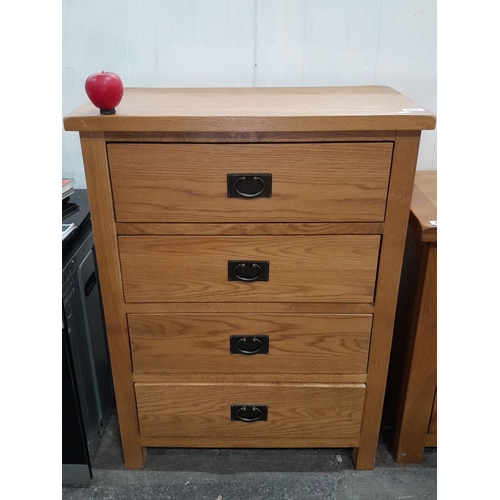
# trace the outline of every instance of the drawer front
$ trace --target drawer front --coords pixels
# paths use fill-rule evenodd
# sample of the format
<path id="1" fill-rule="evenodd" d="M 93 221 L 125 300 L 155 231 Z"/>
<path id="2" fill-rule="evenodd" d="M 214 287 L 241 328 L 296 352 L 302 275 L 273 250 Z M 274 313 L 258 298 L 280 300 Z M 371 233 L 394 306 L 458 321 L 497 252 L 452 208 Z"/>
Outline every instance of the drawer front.
<path id="1" fill-rule="evenodd" d="M 118 237 L 125 301 L 130 302 L 372 302 L 373 298 L 380 240 L 378 235 L 337 235 L 333 236 L 262 236 L 249 237 L 139 236 Z M 267 275 L 267 281 L 240 281 L 233 275 L 244 276 L 243 264 L 233 263 L 245 263 L 245 269 L 251 272 L 253 277 Z M 253 263 L 259 263 L 253 272 Z M 233 272 L 227 271 L 231 265 Z"/>
<path id="2" fill-rule="evenodd" d="M 392 153 L 392 143 L 282 144 L 108 144 L 108 155 L 117 222 L 330 222 L 383 221 Z M 263 189 L 262 197 L 234 197 L 234 190 L 245 192 L 239 175 L 254 174 L 257 178 L 255 182 L 248 180 L 245 194 L 256 194 Z M 272 180 L 261 179 L 258 174 L 271 174 Z M 228 182 L 227 176 L 231 174 L 237 175 Z"/>
<path id="3" fill-rule="evenodd" d="M 240 384 L 233 385 L 225 384 L 156 384 L 136 383 L 135 387 L 140 430 L 141 436 L 159 437 L 210 438 L 222 437 L 234 439 L 236 445 L 240 439 L 248 441 L 263 439 L 322 438 L 326 440 L 336 438 L 355 438 L 359 433 L 365 390 L 364 384 L 309 385 L 275 384 L 264 385 Z M 267 419 L 250 422 L 239 420 L 240 416 L 249 420 L 260 417 L 260 410 Z M 268 408 L 253 409 L 255 405 Z"/>
<path id="4" fill-rule="evenodd" d="M 372 320 L 372 315 L 258 314 L 250 312 L 243 314 L 158 314 L 154 315 L 130 314 L 128 318 L 134 373 L 167 373 L 171 374 L 202 373 L 251 373 L 357 374 L 366 373 Z"/>

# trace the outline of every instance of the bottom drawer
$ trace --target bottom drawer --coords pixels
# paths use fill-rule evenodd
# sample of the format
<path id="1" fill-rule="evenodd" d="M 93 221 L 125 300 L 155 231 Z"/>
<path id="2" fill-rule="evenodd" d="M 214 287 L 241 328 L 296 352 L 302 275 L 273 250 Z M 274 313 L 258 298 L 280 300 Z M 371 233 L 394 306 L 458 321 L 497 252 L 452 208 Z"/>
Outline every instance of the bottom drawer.
<path id="1" fill-rule="evenodd" d="M 135 385 L 141 438 L 163 438 L 156 442 L 160 446 L 231 447 L 316 447 L 357 446 L 365 392 L 365 384 L 162 384 L 136 383 Z M 154 440 L 148 443 L 154 445 Z"/>

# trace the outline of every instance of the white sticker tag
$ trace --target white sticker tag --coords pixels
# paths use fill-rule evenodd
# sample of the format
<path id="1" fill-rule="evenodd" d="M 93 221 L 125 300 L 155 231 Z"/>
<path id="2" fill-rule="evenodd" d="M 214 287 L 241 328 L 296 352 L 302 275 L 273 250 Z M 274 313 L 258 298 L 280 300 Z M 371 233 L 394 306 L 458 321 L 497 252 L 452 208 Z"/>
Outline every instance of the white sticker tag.
<path id="1" fill-rule="evenodd" d="M 437 221 L 429 221 L 432 226 L 437 226 Z"/>
<path id="2" fill-rule="evenodd" d="M 400 114 L 405 114 L 413 112 L 424 111 L 426 110 L 423 108 L 402 108 L 402 110 L 397 112 Z"/>

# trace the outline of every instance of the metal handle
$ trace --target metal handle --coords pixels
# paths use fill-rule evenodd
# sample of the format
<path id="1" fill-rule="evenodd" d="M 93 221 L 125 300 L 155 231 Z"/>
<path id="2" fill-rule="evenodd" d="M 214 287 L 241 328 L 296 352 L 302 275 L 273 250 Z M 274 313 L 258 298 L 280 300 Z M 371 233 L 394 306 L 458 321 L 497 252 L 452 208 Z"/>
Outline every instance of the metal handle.
<path id="1" fill-rule="evenodd" d="M 269 336 L 265 335 L 255 335 L 253 336 L 230 336 L 229 341 L 229 348 L 230 354 L 241 355 L 246 355 L 269 354 Z"/>
<path id="2" fill-rule="evenodd" d="M 247 199 L 258 198 L 270 198 L 272 195 L 272 174 L 268 173 L 257 173 L 239 173 L 227 174 L 227 194 L 228 198 L 243 198 Z"/>
<path id="3" fill-rule="evenodd" d="M 233 187 L 236 193 L 240 196 L 247 198 L 252 198 L 260 196 L 266 188 L 266 184 L 264 180 L 259 176 L 255 176 L 251 179 L 255 182 L 260 182 L 262 185 L 261 189 L 257 192 L 253 193 L 246 193 L 238 189 L 238 183 L 248 180 L 246 176 L 241 176 L 235 180 Z"/>
<path id="4" fill-rule="evenodd" d="M 244 269 L 246 266 L 245 262 L 237 264 L 234 268 L 233 271 L 234 276 L 239 280 L 247 282 L 250 282 L 258 280 L 261 275 L 263 271 L 262 267 L 257 263 L 252 263 L 252 268 L 257 269 L 259 271 L 257 275 L 252 277 L 245 277 L 239 274 L 238 274 L 237 270 L 240 268 Z"/>
<path id="5" fill-rule="evenodd" d="M 248 355 L 252 355 L 256 354 L 261 351 L 264 347 L 263 343 L 259 338 L 255 337 L 252 338 L 252 341 L 258 343 L 258 347 L 257 348 L 253 350 L 249 350 L 241 348 L 239 344 L 243 342 L 244 343 L 248 342 L 246 337 L 242 337 L 236 342 L 235 347 L 240 353 Z"/>
<path id="6" fill-rule="evenodd" d="M 239 420 L 246 422 L 251 422 L 258 421 L 262 416 L 262 412 L 258 407 L 254 406 L 250 409 L 254 412 L 257 412 L 257 415 L 253 418 L 249 418 L 242 415 L 242 412 L 247 412 L 247 408 L 248 407 L 244 406 L 243 407 L 238 409 L 236 412 L 236 416 L 237 416 Z"/>
<path id="7" fill-rule="evenodd" d="M 249 423 L 259 421 L 267 421 L 267 417 L 268 409 L 267 405 L 231 405 L 231 421 L 238 421 L 247 422 Z"/>
<path id="8" fill-rule="evenodd" d="M 269 261 L 255 261 L 251 260 L 247 261 L 232 261 L 228 261 L 228 280 L 231 281 L 251 282 L 258 281 L 269 281 Z"/>

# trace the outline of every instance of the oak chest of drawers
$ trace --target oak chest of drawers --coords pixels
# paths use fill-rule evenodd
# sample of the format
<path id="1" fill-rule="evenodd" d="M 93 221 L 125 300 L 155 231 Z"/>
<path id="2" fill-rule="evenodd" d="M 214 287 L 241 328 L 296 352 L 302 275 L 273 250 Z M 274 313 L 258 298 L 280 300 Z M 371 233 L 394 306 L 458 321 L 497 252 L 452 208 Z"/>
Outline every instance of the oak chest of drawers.
<path id="1" fill-rule="evenodd" d="M 146 447 L 353 447 L 357 469 L 373 469 L 379 431 L 406 228 L 421 130 L 434 128 L 435 116 L 388 87 L 237 89 L 127 89 L 115 115 L 103 116 L 89 103 L 64 118 L 66 130 L 79 131 L 91 210 L 125 464 L 127 468 L 143 468 Z"/>

